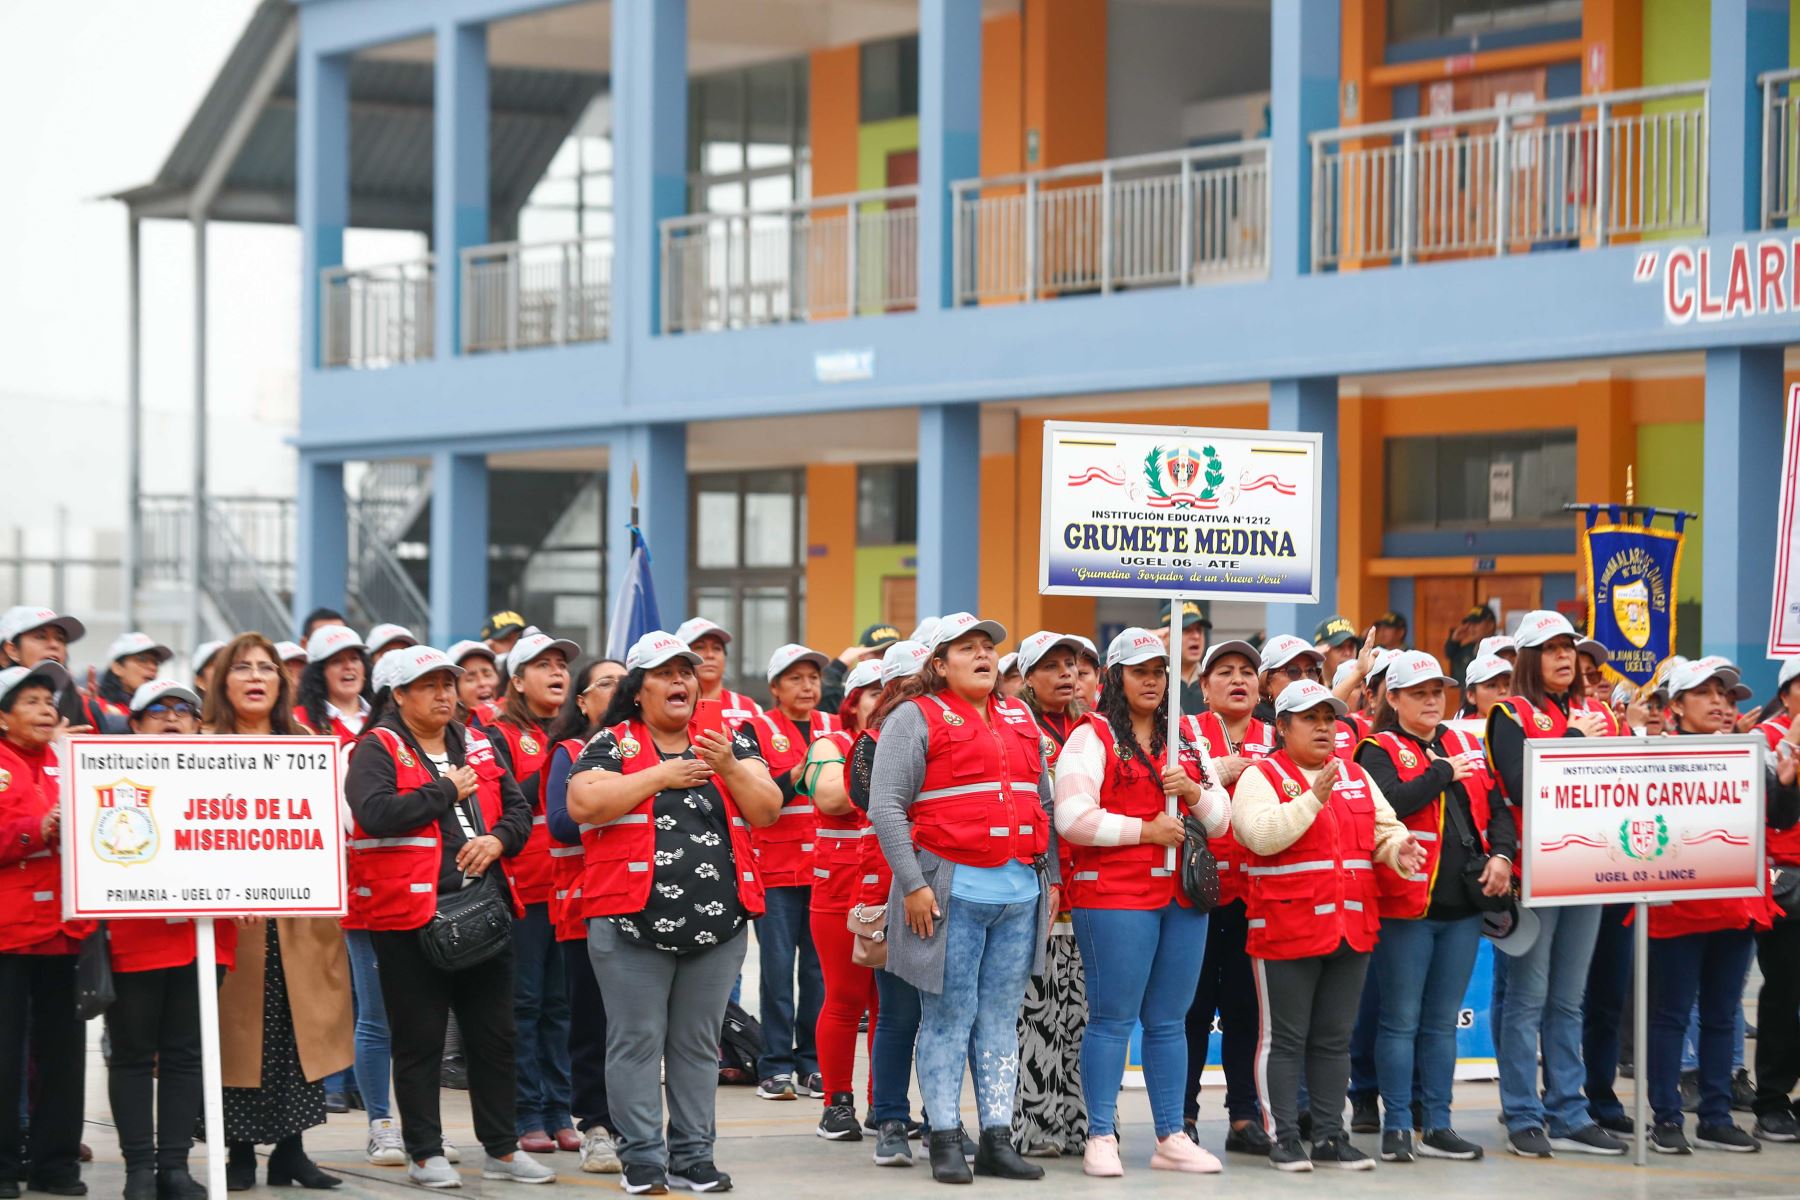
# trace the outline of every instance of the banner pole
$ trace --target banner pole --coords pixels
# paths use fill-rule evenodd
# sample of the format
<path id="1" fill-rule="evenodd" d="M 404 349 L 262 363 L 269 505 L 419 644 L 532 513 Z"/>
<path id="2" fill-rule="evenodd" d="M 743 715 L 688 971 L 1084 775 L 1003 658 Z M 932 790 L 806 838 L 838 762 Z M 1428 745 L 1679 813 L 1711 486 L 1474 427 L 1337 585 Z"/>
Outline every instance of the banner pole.
<path id="1" fill-rule="evenodd" d="M 1185 631 L 1184 615 L 1187 598 L 1181 594 L 1170 598 L 1169 643 L 1169 675 L 1167 702 L 1169 723 L 1165 743 L 1165 764 L 1179 764 L 1179 735 L 1181 715 L 1182 654 Z M 1174 847 L 1165 847 L 1165 869 L 1173 874 L 1177 866 L 1178 853 Z M 1174 794 L 1166 794 L 1167 811 L 1178 819 L 1181 814 L 1179 804 Z"/>
<path id="2" fill-rule="evenodd" d="M 1635 1164 L 1641 1167 L 1647 1165 L 1649 1128 L 1648 1121 L 1648 1066 L 1647 1025 L 1648 987 L 1648 944 L 1649 904 L 1640 900 L 1634 905 L 1633 1010 L 1634 1119 L 1636 1127 Z"/>
<path id="3" fill-rule="evenodd" d="M 194 922 L 196 953 L 195 963 L 200 1015 L 204 1117 L 207 1152 L 206 1186 L 210 1200 L 225 1200 L 227 1190 L 225 1169 L 227 1156 L 222 1109 L 222 1070 L 219 1025 L 217 964 L 214 919 L 197 917 Z"/>

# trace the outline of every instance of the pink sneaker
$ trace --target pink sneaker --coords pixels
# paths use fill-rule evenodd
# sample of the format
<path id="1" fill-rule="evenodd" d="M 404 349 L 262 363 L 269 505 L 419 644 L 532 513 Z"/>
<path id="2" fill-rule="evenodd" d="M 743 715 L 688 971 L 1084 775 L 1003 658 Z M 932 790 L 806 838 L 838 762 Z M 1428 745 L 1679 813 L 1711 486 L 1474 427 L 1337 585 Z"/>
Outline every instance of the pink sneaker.
<path id="1" fill-rule="evenodd" d="M 1090 1136 L 1087 1140 L 1084 1155 L 1083 1170 L 1086 1175 L 1098 1177 L 1121 1177 L 1124 1173 L 1119 1154 L 1116 1135 Z"/>
<path id="2" fill-rule="evenodd" d="M 1223 1169 L 1220 1160 L 1207 1150 L 1197 1145 L 1183 1133 L 1176 1133 L 1159 1140 L 1150 1164 L 1152 1169 L 1178 1171 L 1192 1173 L 1218 1173 Z"/>

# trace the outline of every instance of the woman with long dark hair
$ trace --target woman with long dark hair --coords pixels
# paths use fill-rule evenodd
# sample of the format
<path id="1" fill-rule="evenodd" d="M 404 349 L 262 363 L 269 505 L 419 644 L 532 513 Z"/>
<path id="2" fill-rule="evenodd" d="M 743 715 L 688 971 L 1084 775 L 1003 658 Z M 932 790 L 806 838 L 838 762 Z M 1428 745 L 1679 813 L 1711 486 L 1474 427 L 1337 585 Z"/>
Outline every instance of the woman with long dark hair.
<path id="1" fill-rule="evenodd" d="M 497 702 L 503 682 L 499 670 L 499 661 L 494 652 L 484 641 L 464 640 L 453 644 L 446 653 L 453 663 L 464 671 L 457 679 L 458 708 L 457 719 L 464 724 L 489 725 L 499 716 Z"/>
<path id="2" fill-rule="evenodd" d="M 294 717 L 300 724 L 316 732 L 333 734 L 346 747 L 354 745 L 367 720 L 372 696 L 367 648 L 355 632 L 345 625 L 325 625 L 316 630 L 307 642 L 307 665 L 302 671 L 295 700 Z"/>

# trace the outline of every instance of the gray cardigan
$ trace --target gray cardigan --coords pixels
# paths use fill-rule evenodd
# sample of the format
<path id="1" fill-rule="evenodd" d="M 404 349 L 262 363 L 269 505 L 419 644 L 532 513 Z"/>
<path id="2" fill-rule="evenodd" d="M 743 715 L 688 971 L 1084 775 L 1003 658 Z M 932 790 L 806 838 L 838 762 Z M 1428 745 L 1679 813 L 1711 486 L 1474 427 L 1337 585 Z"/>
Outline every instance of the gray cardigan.
<path id="1" fill-rule="evenodd" d="M 928 745 L 928 726 L 917 706 L 908 702 L 891 712 L 882 723 L 871 772 L 869 815 L 894 878 L 888 901 L 886 969 L 924 992 L 942 993 L 946 954 L 945 926 L 951 915 L 954 863 L 913 845 L 910 811 L 924 777 Z M 903 897 L 929 885 L 944 916 L 935 922 L 931 938 L 921 939 L 905 924 Z M 1047 890 L 1040 886 L 1033 975 L 1043 974 L 1051 915 Z M 1051 812 L 1052 800 L 1048 770 L 1040 764 L 1039 796 L 1047 816 Z M 1051 883 L 1060 883 L 1053 821 L 1048 856 Z"/>

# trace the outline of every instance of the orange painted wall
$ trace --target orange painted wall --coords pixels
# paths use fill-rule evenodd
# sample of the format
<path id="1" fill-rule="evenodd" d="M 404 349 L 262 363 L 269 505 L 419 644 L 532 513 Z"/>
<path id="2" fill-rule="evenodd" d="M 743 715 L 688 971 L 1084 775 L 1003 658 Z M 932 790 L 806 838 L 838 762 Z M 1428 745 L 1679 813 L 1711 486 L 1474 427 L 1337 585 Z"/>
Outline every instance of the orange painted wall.
<path id="1" fill-rule="evenodd" d="M 812 191 L 813 196 L 832 196 L 857 190 L 860 107 L 860 47 L 854 44 L 815 51 L 809 56 L 809 136 L 811 149 Z"/>
<path id="2" fill-rule="evenodd" d="M 1029 630 L 1016 629 L 1009 621 L 1015 610 L 1019 584 L 1017 561 L 1024 548 L 1016 511 L 1019 456 L 1015 454 L 983 455 L 981 462 L 981 529 L 979 595 L 980 612 L 984 614 L 1009 614 L 999 618 L 1008 628 L 1014 643 Z"/>
<path id="3" fill-rule="evenodd" d="M 1584 0 L 1582 15 L 1583 62 L 1582 67 L 1583 93 L 1591 93 L 1634 88 L 1642 84 L 1643 0 Z"/>
<path id="4" fill-rule="evenodd" d="M 1368 573 L 1363 565 L 1380 554 L 1382 542 L 1383 495 L 1382 420 L 1384 409 L 1382 403 L 1357 397 L 1339 396 L 1339 533 L 1337 599 L 1338 611 L 1350 616 L 1360 630 L 1387 606 L 1387 582 Z"/>
<path id="5" fill-rule="evenodd" d="M 857 469 L 855 465 L 809 465 L 806 470 L 807 505 L 806 622 L 804 633 L 806 644 L 832 652 L 855 641 L 857 509 Z M 823 551 L 816 556 L 811 551 L 815 547 Z"/>
<path id="6" fill-rule="evenodd" d="M 1024 19 L 1016 12 L 986 20 L 983 25 L 981 70 L 982 104 L 980 131 L 980 169 L 983 176 L 1010 174 L 1024 170 L 1025 128 Z"/>
<path id="7" fill-rule="evenodd" d="M 1106 152 L 1106 80 L 1107 0 L 1024 0 L 1025 132 L 1038 132 L 1038 160 L 1024 164 L 1028 170 L 1105 158 Z"/>

